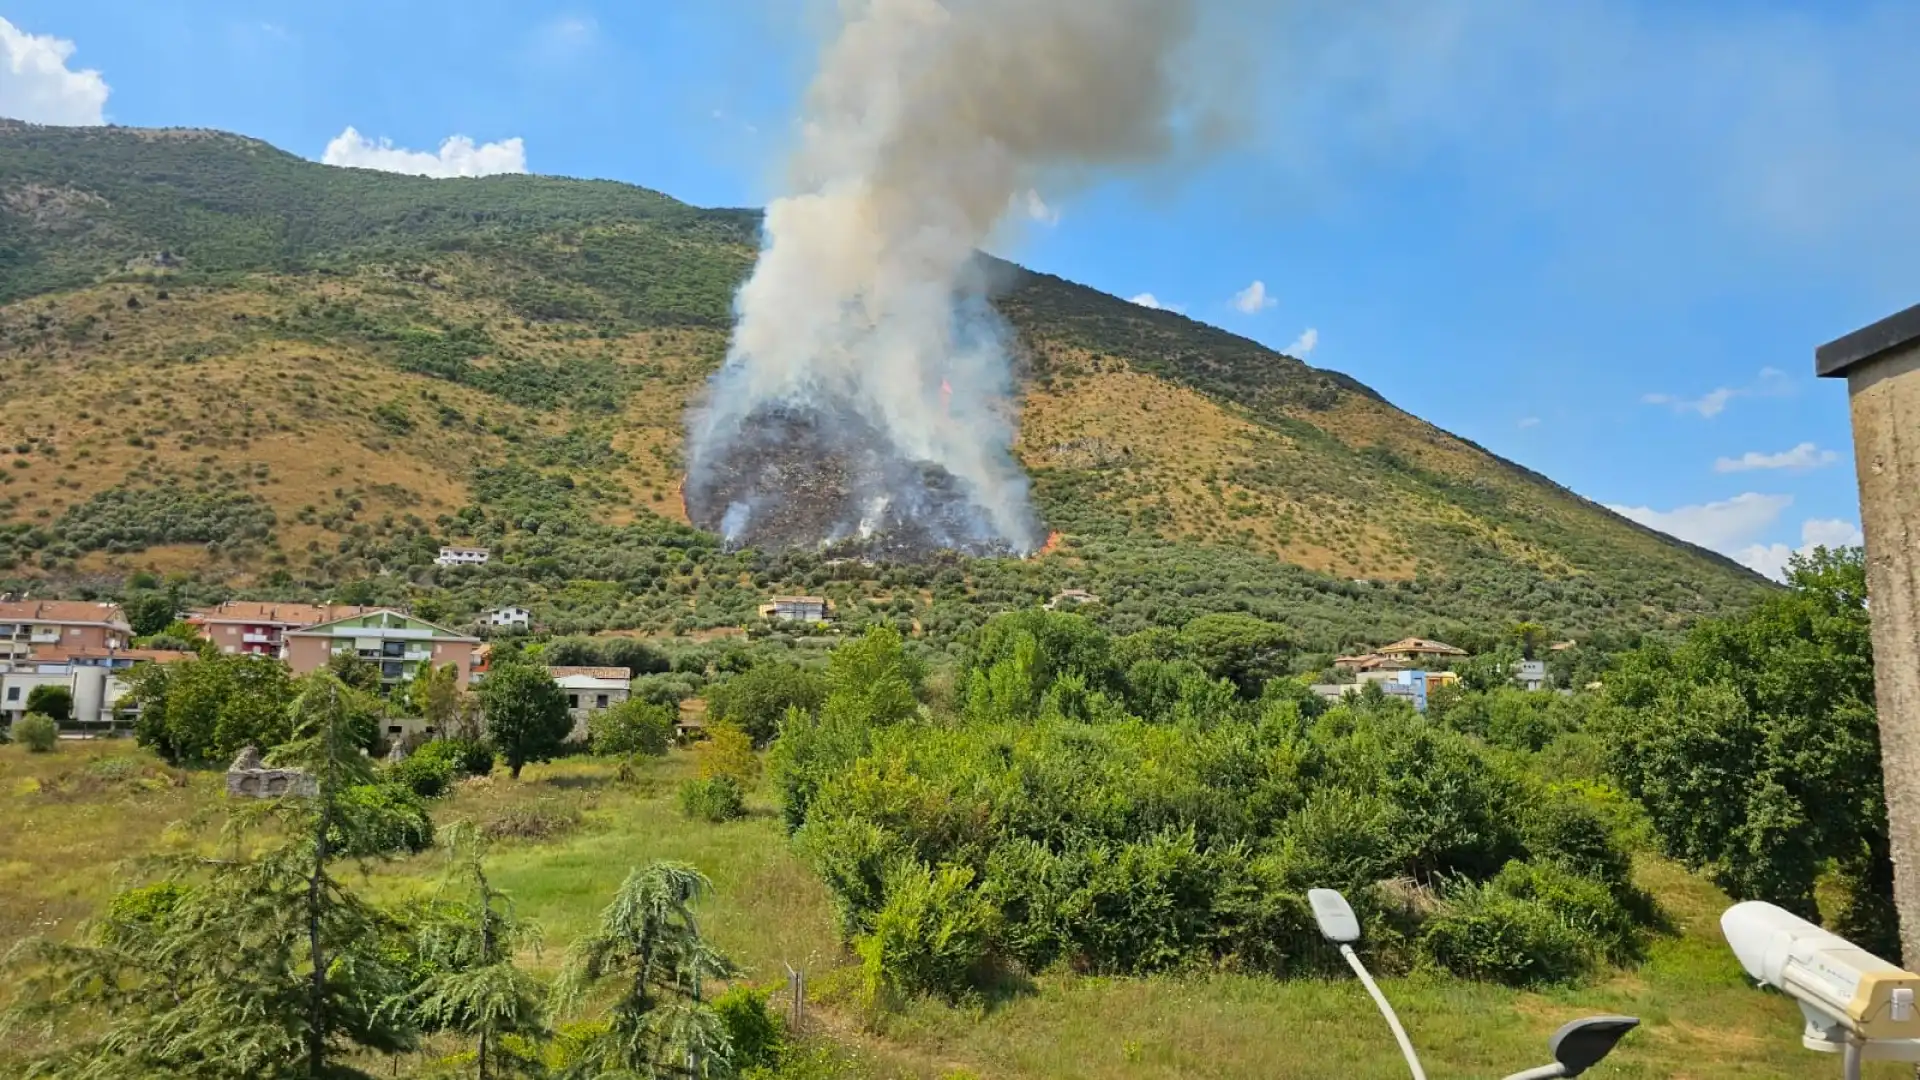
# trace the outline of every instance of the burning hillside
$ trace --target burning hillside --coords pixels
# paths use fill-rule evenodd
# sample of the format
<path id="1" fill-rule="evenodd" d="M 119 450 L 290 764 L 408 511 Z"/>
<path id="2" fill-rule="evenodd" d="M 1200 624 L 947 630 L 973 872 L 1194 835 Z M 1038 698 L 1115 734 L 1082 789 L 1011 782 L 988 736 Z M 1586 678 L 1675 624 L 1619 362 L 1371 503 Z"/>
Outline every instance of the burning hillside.
<path id="1" fill-rule="evenodd" d="M 689 477 L 684 490 L 688 518 L 699 527 L 720 533 L 730 546 L 775 549 L 815 547 L 873 559 L 922 561 L 945 549 L 976 555 L 1004 555 L 1016 552 L 982 517 L 967 484 L 938 464 L 906 455 L 885 433 L 852 411 L 788 402 L 762 406 L 749 415 L 718 456 L 705 462 Z"/>

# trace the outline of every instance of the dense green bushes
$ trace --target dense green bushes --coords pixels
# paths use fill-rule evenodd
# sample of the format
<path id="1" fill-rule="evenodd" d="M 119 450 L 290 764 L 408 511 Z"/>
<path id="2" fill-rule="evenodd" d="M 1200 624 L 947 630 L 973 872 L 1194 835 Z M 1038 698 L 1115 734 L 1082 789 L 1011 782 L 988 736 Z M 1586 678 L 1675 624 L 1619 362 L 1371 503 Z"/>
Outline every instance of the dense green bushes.
<path id="1" fill-rule="evenodd" d="M 738 780 L 730 776 L 722 775 L 686 781 L 680 789 L 681 811 L 689 818 L 715 823 L 721 823 L 742 818 L 746 814 L 744 792 Z"/>
<path id="2" fill-rule="evenodd" d="M 834 895 L 844 931 L 862 954 L 870 992 L 966 995 L 980 986 L 994 963 L 1132 973 L 1208 962 L 1284 974 L 1326 964 L 1302 898 L 1311 886 L 1344 889 L 1378 929 L 1368 941 L 1389 970 L 1430 964 L 1473 976 L 1520 982 L 1562 978 L 1633 950 L 1649 910 L 1627 879 L 1627 858 L 1577 792 L 1548 787 L 1466 737 L 1394 703 L 1342 705 L 1317 717 L 1297 685 L 1275 680 L 1250 701 L 1233 682 L 1190 675 L 1161 713 L 1141 717 L 1129 709 L 1140 697 L 1118 667 L 1139 644 L 1110 642 L 1077 616 L 1027 613 L 988 626 L 971 652 L 964 720 L 921 719 L 901 641 L 879 630 L 835 653 L 828 672 L 829 693 L 817 720 L 798 713 L 773 754 L 786 819 Z M 1391 882 L 1424 892 L 1428 904 L 1401 903 Z M 1169 658 L 1133 662 L 1189 662 L 1175 641 Z"/>
<path id="3" fill-rule="evenodd" d="M 675 713 L 670 708 L 631 698 L 613 707 L 595 714 L 589 720 L 590 748 L 595 755 L 625 757 L 640 755 L 658 757 L 666 754 L 673 740 Z"/>

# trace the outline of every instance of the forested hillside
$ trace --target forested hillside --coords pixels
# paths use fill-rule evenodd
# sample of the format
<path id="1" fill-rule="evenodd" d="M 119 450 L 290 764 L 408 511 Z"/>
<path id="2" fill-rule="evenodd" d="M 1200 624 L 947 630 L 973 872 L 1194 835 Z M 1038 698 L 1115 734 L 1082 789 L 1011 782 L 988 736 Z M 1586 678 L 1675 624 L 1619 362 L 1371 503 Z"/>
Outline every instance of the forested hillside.
<path id="1" fill-rule="evenodd" d="M 1237 609 L 1283 621 L 1312 649 L 1417 631 L 1440 636 L 1531 617 L 1566 633 L 1643 631 L 1742 606 L 1767 586 L 1729 560 L 1648 531 L 1394 407 L 1361 384 L 1172 313 L 1147 310 L 1058 279 L 1003 266 L 1001 306 L 1022 340 L 1023 416 L 1018 453 L 1034 476 L 1041 513 L 1063 537 L 1053 554 L 1033 560 L 874 568 L 798 554 L 729 553 L 685 523 L 678 497 L 681 414 L 724 354 L 732 293 L 754 260 L 755 213 L 697 209 L 630 185 L 531 177 L 439 181 L 317 166 L 250 139 L 210 132 L 43 128 L 0 122 L 0 447 L 0 564 L 13 587 L 109 592 L 139 569 L 185 575 L 185 590 L 405 602 L 429 616 L 460 622 L 489 604 L 522 602 L 556 630 L 690 631 L 745 623 L 769 590 L 822 591 L 851 625 L 880 621 L 938 638 L 1071 587 L 1093 591 L 1117 633 Z M 488 568 L 449 571 L 430 565 L 438 545 L 475 541 L 497 552 Z"/>

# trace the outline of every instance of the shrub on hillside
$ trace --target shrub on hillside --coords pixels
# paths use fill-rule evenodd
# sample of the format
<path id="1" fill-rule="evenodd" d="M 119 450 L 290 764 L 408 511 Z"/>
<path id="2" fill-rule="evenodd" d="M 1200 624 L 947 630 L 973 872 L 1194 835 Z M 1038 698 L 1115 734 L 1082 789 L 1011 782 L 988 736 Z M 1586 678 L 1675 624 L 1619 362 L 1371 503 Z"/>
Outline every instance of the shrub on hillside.
<path id="1" fill-rule="evenodd" d="M 709 687 L 706 693 L 708 721 L 733 723 L 749 735 L 756 746 L 765 747 L 776 737 L 789 709 L 797 708 L 810 713 L 818 709 L 825 696 L 824 681 L 819 675 L 794 665 L 762 663 L 738 675 Z"/>
<path id="2" fill-rule="evenodd" d="M 589 720 L 589 739 L 592 752 L 598 756 L 625 757 L 640 755 L 658 757 L 666 754 L 672 742 L 674 731 L 674 712 L 669 708 L 630 698 L 612 708 L 593 715 Z"/>
<path id="3" fill-rule="evenodd" d="M 425 799 L 436 798 L 446 793 L 453 780 L 455 769 L 452 761 L 440 756 L 418 752 L 400 761 L 384 768 L 382 778 L 386 783 L 398 785 Z"/>
<path id="4" fill-rule="evenodd" d="M 887 903 L 876 913 L 871 930 L 854 943 L 861 965 L 865 993 L 870 1004 L 891 1005 L 913 995 L 932 994 L 954 1000 L 968 996 L 979 983 L 989 956 L 999 915 L 972 886 L 974 875 L 968 867 L 944 865 L 935 870 L 914 860 L 902 860 L 889 869 L 886 886 Z"/>
<path id="5" fill-rule="evenodd" d="M 445 762 L 456 776 L 487 776 L 493 771 L 495 756 L 492 747 L 483 740 L 460 738 L 441 738 L 428 743 L 415 752 L 414 758 Z"/>
<path id="6" fill-rule="evenodd" d="M 1516 897 L 1499 886 L 1465 884 L 1452 888 L 1438 911 L 1424 924 L 1418 946 L 1423 959 L 1440 968 L 1466 977 L 1518 986 L 1565 980 L 1581 973 L 1590 961 L 1590 945 L 1550 905 Z"/>
<path id="7" fill-rule="evenodd" d="M 52 718 L 39 713 L 28 713 L 12 725 L 12 736 L 31 752 L 42 753 L 54 751 L 58 741 L 58 727 Z"/>
<path id="8" fill-rule="evenodd" d="M 680 799 L 682 812 L 689 818 L 716 823 L 731 821 L 745 816 L 744 795 L 740 786 L 732 777 L 717 776 L 709 779 L 688 780 L 681 788 Z"/>
<path id="9" fill-rule="evenodd" d="M 712 1001 L 711 1007 L 726 1033 L 730 1054 L 728 1066 L 736 1074 L 752 1075 L 753 1070 L 773 1068 L 779 1061 L 787 1045 L 785 1026 L 778 1015 L 769 1007 L 771 992 L 742 984 L 732 987 Z"/>
<path id="10" fill-rule="evenodd" d="M 420 798 L 406 788 L 390 783 L 356 785 L 342 792 L 338 808 L 347 821 L 329 831 L 329 843 L 346 856 L 369 857 L 397 853 L 417 853 L 432 846 L 434 833 L 432 820 Z"/>

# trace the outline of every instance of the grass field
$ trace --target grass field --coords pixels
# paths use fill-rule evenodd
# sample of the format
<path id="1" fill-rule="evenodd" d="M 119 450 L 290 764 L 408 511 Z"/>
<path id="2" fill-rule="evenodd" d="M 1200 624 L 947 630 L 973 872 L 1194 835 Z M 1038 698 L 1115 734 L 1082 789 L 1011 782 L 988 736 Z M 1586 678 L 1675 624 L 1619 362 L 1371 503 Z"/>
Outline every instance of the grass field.
<path id="1" fill-rule="evenodd" d="M 606 764 L 580 759 L 530 767 L 518 784 L 503 775 L 469 782 L 434 808 L 438 822 L 579 821 L 542 838 L 501 839 L 490 862 L 494 880 L 542 930 L 542 947 L 525 962 L 551 973 L 630 868 L 657 858 L 699 865 L 717 887 L 701 911 L 703 928 L 759 985 L 783 983 L 787 964 L 809 972 L 815 1048 L 842 1075 L 926 1078 L 979 1077 L 1156 1080 L 1178 1078 L 1390 1077 L 1405 1074 L 1389 1036 L 1355 981 L 1290 981 L 1201 973 L 1140 980 L 1044 975 L 1031 992 L 988 1007 L 960 1008 L 924 1003 L 885 1018 L 868 1017 L 850 1002 L 851 960 L 837 943 L 827 892 L 786 845 L 777 819 L 762 797 L 745 821 L 720 826 L 687 822 L 677 809 L 676 785 L 691 772 L 692 755 L 677 752 L 623 785 Z M 1717 930 L 1725 896 L 1669 863 L 1648 857 L 1639 866 L 1640 881 L 1658 895 L 1676 930 L 1654 942 L 1644 965 L 1589 983 L 1534 994 L 1450 980 L 1390 979 L 1385 984 L 1434 1078 L 1498 1077 L 1545 1060 L 1544 1040 L 1560 1022 L 1588 1012 L 1626 1012 L 1646 1022 L 1594 1077 L 1782 1078 L 1837 1073 L 1840 1063 L 1800 1050 L 1798 1012 L 1786 999 L 1748 989 Z M 53 755 L 31 755 L 14 745 L 0 748 L 0 950 L 31 933 L 70 934 L 136 870 L 140 856 L 196 840 L 186 822 L 218 813 L 221 777 L 170 770 L 128 743 L 63 743 Z M 367 867 L 362 885 L 386 901 L 436 886 L 441 859 L 432 853 Z M 1879 1064 L 1869 1077 L 1911 1076 L 1911 1069 Z"/>

